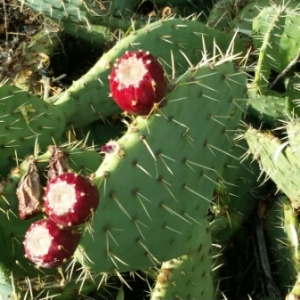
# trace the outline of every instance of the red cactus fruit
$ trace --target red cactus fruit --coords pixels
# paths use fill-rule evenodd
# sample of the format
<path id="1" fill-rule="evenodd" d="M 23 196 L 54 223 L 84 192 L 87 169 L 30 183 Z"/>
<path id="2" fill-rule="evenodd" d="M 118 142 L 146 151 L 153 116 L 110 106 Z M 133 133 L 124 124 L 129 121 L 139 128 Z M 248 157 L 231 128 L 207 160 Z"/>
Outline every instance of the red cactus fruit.
<path id="1" fill-rule="evenodd" d="M 43 219 L 33 223 L 27 231 L 25 237 L 23 244 L 25 249 L 26 257 L 39 267 L 50 268 L 58 267 L 69 259 L 74 253 L 79 243 L 81 235 L 77 230 L 62 227 L 55 223 L 49 219 Z"/>
<path id="2" fill-rule="evenodd" d="M 50 181 L 46 188 L 45 193 L 44 205 L 45 211 L 51 220 L 63 226 L 73 226 L 82 224 L 89 220 L 93 213 L 97 208 L 99 204 L 99 193 L 97 188 L 87 177 L 73 173 L 65 173 L 57 176 Z"/>
<path id="3" fill-rule="evenodd" d="M 153 107 L 154 103 L 160 102 L 163 98 L 166 92 L 167 84 L 162 65 L 149 52 L 137 51 L 126 52 L 115 64 L 109 77 L 111 95 L 114 100 L 119 106 L 122 109 L 130 114 L 137 115 L 145 115 L 149 113 Z"/>

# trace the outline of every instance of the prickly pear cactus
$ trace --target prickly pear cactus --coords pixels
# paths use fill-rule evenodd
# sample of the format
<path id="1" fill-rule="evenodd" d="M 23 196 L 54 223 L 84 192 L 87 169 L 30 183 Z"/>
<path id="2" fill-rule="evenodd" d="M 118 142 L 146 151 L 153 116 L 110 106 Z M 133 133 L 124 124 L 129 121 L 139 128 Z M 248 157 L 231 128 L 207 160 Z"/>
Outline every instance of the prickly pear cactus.
<path id="1" fill-rule="evenodd" d="M 43 147 L 53 143 L 53 140 L 60 140 L 65 128 L 65 119 L 64 115 L 60 110 L 53 106 L 44 102 L 37 97 L 15 87 L 5 84 L 0 86 L 1 108 L 1 135 L 0 139 L 2 159 L 0 165 L 0 174 L 4 177 L 12 166 L 12 162 L 18 159 L 24 159 L 26 155 L 33 152 L 36 138 L 39 144 Z"/>
<path id="2" fill-rule="evenodd" d="M 173 298 L 192 299 L 213 299 L 213 295 L 214 293 L 211 270 L 212 265 L 211 252 L 210 229 L 207 221 L 207 233 L 205 238 L 199 248 L 187 254 L 175 259 L 173 259 L 163 263 L 156 279 L 156 283 L 151 295 L 152 300 L 158 299 L 165 300 Z"/>
<path id="3" fill-rule="evenodd" d="M 8 50 L 9 33 L 4 44 L 0 38 L 0 74 L 2 82 L 0 89 L 0 155 L 1 192 L 0 215 L 1 234 L 0 270 L 0 297 L 4 299 L 72 299 L 80 297 L 103 297 L 127 300 L 128 296 L 121 285 L 130 286 L 127 274 L 147 274 L 146 267 L 159 269 L 158 275 L 146 277 L 152 299 L 189 298 L 201 299 L 226 298 L 225 292 L 218 290 L 222 274 L 215 265 L 231 265 L 230 257 L 221 256 L 230 246 L 230 239 L 235 239 L 239 250 L 244 248 L 243 241 L 249 239 L 242 230 L 245 222 L 255 230 L 257 215 L 267 194 L 284 193 L 284 217 L 288 240 L 295 242 L 295 228 L 298 223 L 299 197 L 298 181 L 299 116 L 297 82 L 299 8 L 297 2 L 243 1 L 222 1 L 201 4 L 196 1 L 83 1 L 18 1 L 24 9 L 27 5 L 43 16 L 43 29 L 28 42 L 8 51 L 14 56 L 2 58 Z M 86 224 L 80 226 L 82 238 L 74 256 L 59 269 L 39 269 L 24 256 L 23 237 L 32 222 L 48 216 L 40 209 L 43 204 L 40 198 L 50 179 L 59 173 L 73 171 L 87 177 L 96 185 L 100 195 L 100 205 Z M 128 116 L 112 101 L 108 78 L 116 61 L 127 51 L 149 51 L 163 66 L 168 85 L 168 93 L 147 116 Z M 66 82 L 57 82 L 49 70 L 55 70 L 56 55 L 68 61 L 70 36 L 78 52 L 77 41 L 97 55 L 97 61 L 82 55 L 82 64 L 87 73 L 74 79 L 68 73 Z M 297 297 L 297 251 L 290 251 L 290 278 L 275 276 L 275 280 L 282 295 Z M 237 298 L 244 298 L 248 295 L 262 299 L 273 298 L 256 284 L 251 291 L 241 291 Z M 284 251 L 275 252 L 269 247 L 270 262 L 283 261 Z M 267 206 L 265 214 L 267 226 L 277 212 Z M 236 268 L 248 275 L 253 269 L 253 265 Z M 277 231 L 269 229 L 267 237 L 276 242 Z M 58 156 L 53 154 L 53 149 L 63 149 Z M 25 62 L 9 61 L 23 56 Z M 240 263 L 242 254 L 237 250 L 236 258 Z M 257 254 L 249 253 L 255 262 Z M 25 211 L 23 221 L 18 214 Z M 37 86 L 49 89 L 37 91 Z M 295 284 L 294 290 L 285 286 Z M 218 256 L 212 250 L 218 247 Z M 238 129 L 239 137 L 233 142 Z M 7 24 L 1 27 L 7 32 Z M 49 81 L 45 86 L 44 77 Z"/>
<path id="4" fill-rule="evenodd" d="M 190 70 L 173 82 L 173 90 L 166 96 L 165 107 L 160 108 L 148 117 L 137 117 L 129 126 L 127 133 L 117 141 L 116 151 L 112 154 L 108 153 L 100 167 L 96 172 L 94 182 L 98 187 L 103 200 L 93 219 L 93 235 L 85 234 L 76 254 L 77 260 L 86 267 L 97 272 L 120 272 L 142 268 L 156 262 L 168 260 L 198 248 L 206 233 L 202 224 L 205 219 L 218 173 L 224 162 L 230 143 L 231 132 L 236 128 L 245 102 L 245 74 L 237 73 L 233 64 L 220 62 L 210 66 L 204 64 Z M 218 129 L 219 134 L 209 137 L 210 128 Z M 130 246 L 128 242 L 136 245 L 129 253 L 121 250 Z M 192 125 L 196 118 L 198 122 L 196 127 Z M 170 137 L 167 132 L 175 132 Z M 194 173 L 200 174 L 195 178 Z M 159 236 L 156 230 L 160 230 Z"/>
<path id="5" fill-rule="evenodd" d="M 264 33 L 265 37 L 263 41 L 259 41 L 259 39 L 254 39 L 256 45 L 261 45 L 260 48 L 264 49 L 260 54 L 269 56 L 264 59 L 265 69 L 271 68 L 277 71 L 283 69 L 297 57 L 299 48 L 298 45 L 297 34 L 295 30 L 299 21 L 298 15 L 299 17 L 298 5 L 296 2 L 292 2 L 288 5 L 283 4 L 281 5 L 275 5 L 264 8 L 254 20 L 253 23 L 253 35 L 260 35 Z M 270 47 L 266 45 L 268 39 L 278 45 L 275 47 Z M 281 55 L 277 56 L 279 51 Z M 277 41 L 277 34 L 279 38 Z M 259 72 L 265 72 L 265 70 Z"/>
<path id="6" fill-rule="evenodd" d="M 273 274 L 279 278 L 283 285 L 283 289 L 286 296 L 289 292 L 299 297 L 299 292 L 297 286 L 298 281 L 297 278 L 297 274 L 299 270 L 298 235 L 298 228 L 299 224 L 298 213 L 293 208 L 289 199 L 285 196 L 277 198 L 268 211 L 266 217 L 266 223 L 267 241 L 274 259 L 271 263 Z M 280 264 L 278 259 L 280 256 Z M 284 268 L 285 272 L 281 272 Z"/>
<path id="7" fill-rule="evenodd" d="M 279 139 L 270 132 L 261 132 L 252 128 L 250 128 L 246 131 L 245 136 L 250 148 L 249 152 L 259 161 L 261 168 L 266 174 L 269 177 L 275 182 L 279 190 L 285 193 L 292 201 L 295 208 L 299 206 L 298 180 L 297 180 L 299 171 L 298 167 L 298 156 L 297 158 L 298 146 L 296 150 L 293 141 L 296 141 L 298 135 L 296 129 L 290 136 L 291 139 L 290 146 L 288 142 L 282 143 Z M 298 123 L 292 122 L 289 126 L 291 131 L 291 126 L 295 127 Z M 288 184 L 286 184 L 287 173 L 288 175 Z"/>

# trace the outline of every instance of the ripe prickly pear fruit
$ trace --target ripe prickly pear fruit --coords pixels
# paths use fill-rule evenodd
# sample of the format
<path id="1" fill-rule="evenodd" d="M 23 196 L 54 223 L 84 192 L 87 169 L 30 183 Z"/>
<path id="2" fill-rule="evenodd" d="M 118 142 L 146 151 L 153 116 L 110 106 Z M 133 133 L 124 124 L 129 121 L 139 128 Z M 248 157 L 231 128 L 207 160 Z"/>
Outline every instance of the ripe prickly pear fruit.
<path id="1" fill-rule="evenodd" d="M 162 65 L 149 52 L 139 51 L 135 51 L 131 52 L 126 52 L 115 64 L 109 77 L 109 80 L 111 95 L 120 108 L 130 114 L 137 115 L 145 115 L 149 113 L 153 107 L 154 103 L 160 102 L 163 98 L 166 92 L 167 84 Z"/>
<path id="2" fill-rule="evenodd" d="M 65 173 L 57 176 L 50 181 L 46 188 L 45 193 L 44 205 L 45 211 L 51 220 L 63 226 L 73 226 L 82 224 L 89 220 L 99 205 L 99 193 L 97 187 L 86 177 L 73 173 Z"/>
<path id="3" fill-rule="evenodd" d="M 43 219 L 33 223 L 27 231 L 23 242 L 26 255 L 27 258 L 40 267 L 47 268 L 51 268 L 58 267 L 69 259 L 74 253 L 79 243 L 81 235 L 76 229 L 65 228 L 55 223 L 49 219 Z"/>

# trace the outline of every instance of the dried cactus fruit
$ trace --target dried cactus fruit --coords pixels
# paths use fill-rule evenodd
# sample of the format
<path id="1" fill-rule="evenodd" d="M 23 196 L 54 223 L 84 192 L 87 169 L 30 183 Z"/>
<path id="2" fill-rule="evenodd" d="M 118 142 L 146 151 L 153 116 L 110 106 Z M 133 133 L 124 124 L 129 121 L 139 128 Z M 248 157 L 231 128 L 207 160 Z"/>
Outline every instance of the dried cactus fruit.
<path id="1" fill-rule="evenodd" d="M 20 219 L 25 220 L 30 218 L 34 216 L 38 213 L 42 211 L 43 194 L 39 176 L 34 157 L 29 157 L 26 161 L 28 164 L 28 168 L 26 173 L 22 177 L 18 185 L 16 192 L 18 199 L 18 207 L 19 215 Z"/>
<path id="2" fill-rule="evenodd" d="M 49 169 L 47 173 L 48 183 L 54 178 L 58 175 L 60 175 L 69 172 L 70 169 L 67 158 L 64 152 L 57 146 L 49 146 L 48 150 L 51 152 L 51 156 L 49 160 Z"/>

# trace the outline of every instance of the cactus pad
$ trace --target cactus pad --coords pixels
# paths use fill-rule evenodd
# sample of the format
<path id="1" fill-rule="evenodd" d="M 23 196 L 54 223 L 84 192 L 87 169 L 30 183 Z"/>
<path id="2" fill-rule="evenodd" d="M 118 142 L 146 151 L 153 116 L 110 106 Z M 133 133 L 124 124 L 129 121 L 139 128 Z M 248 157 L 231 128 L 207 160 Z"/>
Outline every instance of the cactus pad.
<path id="1" fill-rule="evenodd" d="M 113 155 L 107 153 L 95 176 L 94 182 L 99 188 L 102 199 L 92 223 L 92 234 L 86 232 L 76 253 L 76 258 L 85 267 L 97 272 L 122 272 L 138 269 L 185 254 L 197 249 L 206 237 L 206 229 L 204 223 L 218 175 L 231 145 L 230 139 L 239 121 L 242 111 L 245 106 L 246 76 L 235 69 L 233 63 L 219 63 L 208 67 L 207 63 L 192 69 L 174 81 L 174 88 L 166 97 L 165 107 L 159 109 L 147 117 L 136 117 L 129 126 L 127 133 L 117 141 L 121 149 Z"/>

